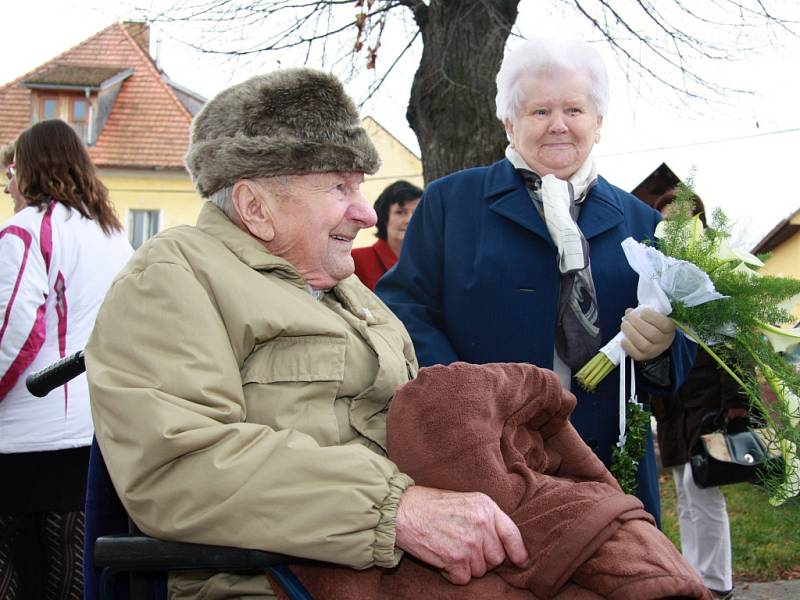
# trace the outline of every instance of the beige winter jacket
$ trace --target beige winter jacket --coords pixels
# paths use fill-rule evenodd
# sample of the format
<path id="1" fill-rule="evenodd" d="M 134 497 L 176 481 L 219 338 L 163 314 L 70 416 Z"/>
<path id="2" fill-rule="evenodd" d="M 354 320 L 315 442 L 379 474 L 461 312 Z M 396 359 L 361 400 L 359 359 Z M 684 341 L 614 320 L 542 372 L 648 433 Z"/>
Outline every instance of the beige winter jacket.
<path id="1" fill-rule="evenodd" d="M 385 457 L 385 414 L 394 390 L 415 376 L 417 365 L 410 338 L 399 320 L 354 276 L 342 282 L 318 301 L 310 295 L 307 284 L 289 263 L 268 253 L 256 239 L 239 229 L 212 204 L 206 203 L 195 227 L 173 227 L 144 245 L 116 279 L 101 309 L 85 355 L 97 438 L 120 498 L 137 525 L 148 534 L 165 539 L 254 548 L 334 562 L 360 569 L 375 565 L 393 567 L 402 554 L 394 547 L 394 519 L 400 494 L 413 482 Z M 265 578 L 183 576 L 171 578 L 172 597 L 232 598 L 272 596 Z"/>

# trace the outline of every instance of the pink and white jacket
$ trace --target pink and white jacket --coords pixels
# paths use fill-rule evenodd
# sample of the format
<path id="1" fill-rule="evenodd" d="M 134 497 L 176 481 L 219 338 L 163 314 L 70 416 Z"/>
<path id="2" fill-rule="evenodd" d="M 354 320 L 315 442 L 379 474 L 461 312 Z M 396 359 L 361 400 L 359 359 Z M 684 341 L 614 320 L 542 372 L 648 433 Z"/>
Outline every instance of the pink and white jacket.
<path id="1" fill-rule="evenodd" d="M 33 397 L 24 387 L 27 375 L 83 348 L 91 332 L 98 309 L 114 277 L 131 256 L 133 250 L 122 232 L 106 236 L 97 223 L 54 201 L 44 211 L 30 206 L 16 214 L 0 227 L 0 454 L 55 450 L 90 445 L 93 430 L 89 406 L 87 383 L 84 374 L 42 398 Z"/>

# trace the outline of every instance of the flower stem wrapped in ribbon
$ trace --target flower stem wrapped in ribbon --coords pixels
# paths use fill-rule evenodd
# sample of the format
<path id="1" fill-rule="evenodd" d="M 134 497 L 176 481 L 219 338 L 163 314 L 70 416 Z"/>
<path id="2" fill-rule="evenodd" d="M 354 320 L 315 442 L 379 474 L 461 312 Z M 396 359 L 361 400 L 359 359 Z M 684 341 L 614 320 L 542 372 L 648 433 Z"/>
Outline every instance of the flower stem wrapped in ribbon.
<path id="1" fill-rule="evenodd" d="M 637 311 L 646 306 L 670 316 L 678 328 L 695 341 L 738 383 L 749 401 L 751 413 L 768 432 L 768 451 L 782 453 L 784 466 L 782 472 L 767 473 L 764 482 L 772 503 L 777 505 L 800 493 L 800 375 L 782 354 L 800 344 L 800 332 L 769 325 L 790 322 L 789 308 L 800 299 L 800 280 L 760 274 L 754 269 L 764 265 L 758 258 L 743 250 L 729 245 L 729 225 L 723 211 L 715 210 L 711 227 L 704 228 L 698 216 L 692 216 L 693 193 L 689 185 L 681 185 L 670 214 L 656 229 L 657 247 L 641 244 L 629 238 L 621 243 L 629 264 L 639 275 Z M 619 333 L 575 375 L 579 383 L 590 392 L 625 358 Z M 616 455 L 621 454 L 622 462 L 638 461 L 642 454 L 627 447 L 615 453 L 614 475 L 619 463 Z M 637 424 L 627 423 L 627 431 L 621 428 L 620 440 L 631 439 L 630 427 L 641 427 L 645 419 L 638 419 Z M 621 413 L 627 413 L 624 395 L 621 391 Z M 766 386 L 773 394 L 762 394 Z"/>

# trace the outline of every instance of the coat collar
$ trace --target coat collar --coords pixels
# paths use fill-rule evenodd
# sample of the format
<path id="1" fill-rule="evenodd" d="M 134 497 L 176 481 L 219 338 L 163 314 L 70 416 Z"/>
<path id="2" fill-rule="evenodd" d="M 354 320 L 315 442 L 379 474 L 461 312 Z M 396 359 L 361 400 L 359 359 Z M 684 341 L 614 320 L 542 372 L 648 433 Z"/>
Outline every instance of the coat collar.
<path id="1" fill-rule="evenodd" d="M 225 246 L 244 263 L 255 270 L 264 271 L 280 271 L 280 275 L 286 279 L 295 280 L 300 285 L 307 286 L 306 282 L 289 262 L 268 252 L 266 248 L 254 237 L 234 224 L 222 211 L 208 200 L 201 209 L 197 222 L 197 228 L 216 239 Z"/>
<path id="2" fill-rule="evenodd" d="M 398 258 L 392 249 L 386 241 L 382 239 L 379 239 L 373 244 L 373 248 L 379 260 L 385 269 L 387 270 L 393 266 L 397 262 Z"/>
<path id="3" fill-rule="evenodd" d="M 484 189 L 484 197 L 489 203 L 489 209 L 519 225 L 546 240 L 551 241 L 546 225 L 533 204 L 520 176 L 508 160 L 504 159 L 490 166 Z M 590 191 L 588 196 L 582 206 L 578 220 L 578 225 L 587 240 L 617 226 L 624 218 L 622 202 L 605 179 L 598 177 L 597 183 Z"/>

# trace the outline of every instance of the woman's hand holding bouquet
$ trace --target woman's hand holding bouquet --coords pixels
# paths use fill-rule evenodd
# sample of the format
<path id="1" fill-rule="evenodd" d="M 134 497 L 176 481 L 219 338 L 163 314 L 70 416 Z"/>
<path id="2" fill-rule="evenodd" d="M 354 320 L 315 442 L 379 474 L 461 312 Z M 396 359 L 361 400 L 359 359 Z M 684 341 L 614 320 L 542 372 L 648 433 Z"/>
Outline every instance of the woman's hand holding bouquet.
<path id="1" fill-rule="evenodd" d="M 719 210 L 715 211 L 711 227 L 704 228 L 698 216 L 692 216 L 693 192 L 689 186 L 681 186 L 670 214 L 656 229 L 656 247 L 642 244 L 628 238 L 622 244 L 628 262 L 639 275 L 639 306 L 625 317 L 621 332 L 575 375 L 581 385 L 590 391 L 628 355 L 637 361 L 648 355 L 642 351 L 670 346 L 669 328 L 660 328 L 666 318 L 709 353 L 727 373 L 735 379 L 749 399 L 751 409 L 769 433 L 769 450 L 780 451 L 784 458 L 784 472 L 769 474 L 765 482 L 772 504 L 779 504 L 800 493 L 800 459 L 797 452 L 800 447 L 800 376 L 781 353 L 800 345 L 800 331 L 782 329 L 773 325 L 790 322 L 790 307 L 800 300 L 800 280 L 759 274 L 755 269 L 764 265 L 758 258 L 728 244 L 729 226 L 725 215 Z M 641 410 L 632 398 L 626 403 L 621 386 L 621 412 L 629 415 L 627 426 L 622 416 L 620 444 L 612 471 L 629 486 L 632 479 L 623 472 L 634 470 L 641 455 L 629 452 L 624 440 L 640 439 L 643 433 L 631 431 L 635 427 L 649 426 L 649 419 L 629 419 Z M 778 400 L 767 402 L 758 389 L 765 380 Z M 644 325 L 643 320 L 656 329 L 650 336 L 639 337 Z"/>

